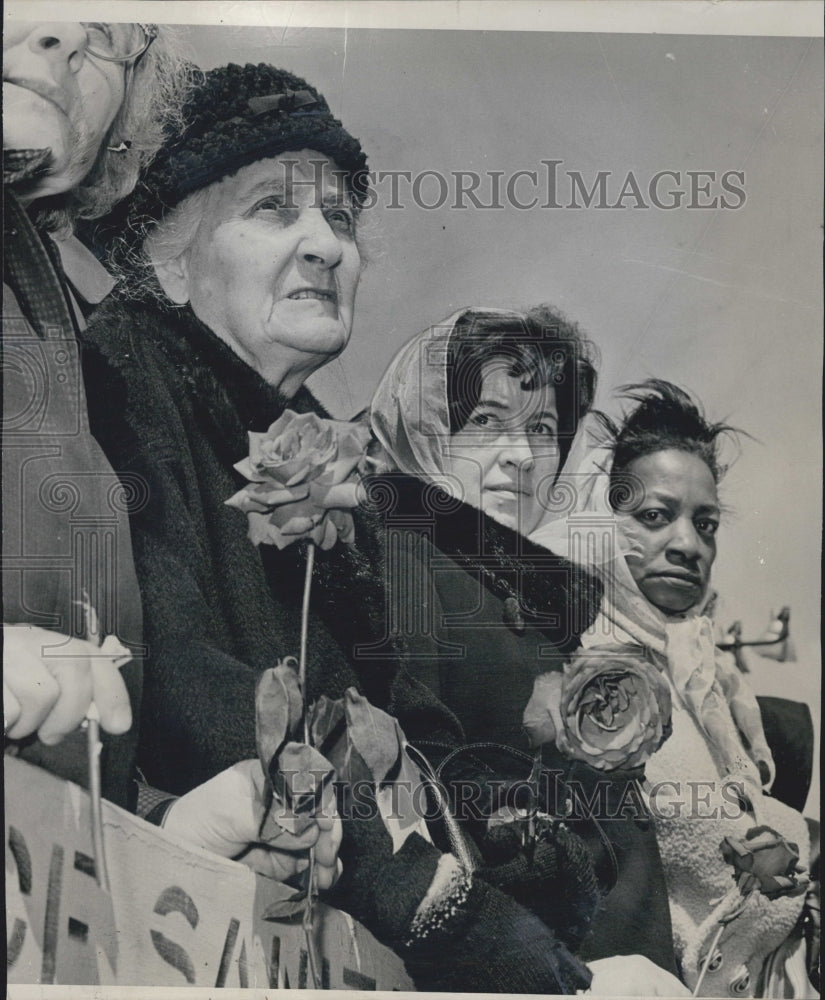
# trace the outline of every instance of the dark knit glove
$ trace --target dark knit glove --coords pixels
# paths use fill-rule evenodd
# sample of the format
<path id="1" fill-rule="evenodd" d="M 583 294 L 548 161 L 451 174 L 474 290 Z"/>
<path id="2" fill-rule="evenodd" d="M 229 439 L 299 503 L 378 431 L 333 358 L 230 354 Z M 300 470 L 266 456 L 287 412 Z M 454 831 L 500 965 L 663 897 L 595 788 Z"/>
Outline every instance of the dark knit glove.
<path id="1" fill-rule="evenodd" d="M 522 848 L 520 824 L 509 823 L 493 827 L 479 844 L 485 861 L 476 874 L 511 897 L 542 919 L 569 948 L 576 950 L 587 933 L 601 896 L 590 853 L 582 839 L 559 823 L 539 830 L 539 838 L 531 851 Z"/>
<path id="2" fill-rule="evenodd" d="M 394 949 L 406 934 L 416 910 L 434 877 L 440 855 L 437 849 L 417 834 L 411 834 L 395 855 L 391 838 L 378 811 L 372 786 L 362 782 L 358 785 L 356 798 L 349 783 L 337 785 L 343 834 L 339 855 L 344 870 L 335 888 L 326 898 L 329 903 L 348 912 L 362 923 L 383 943 Z"/>
<path id="3" fill-rule="evenodd" d="M 433 908 L 432 922 L 428 923 L 425 914 L 413 924 L 414 935 L 399 953 L 419 990 L 455 992 L 573 994 L 590 986 L 591 974 L 552 933 L 546 924 L 506 895 L 479 878 L 472 877 L 455 893 Z"/>
<path id="4" fill-rule="evenodd" d="M 359 786 L 357 802 L 348 786 L 343 786 L 339 807 L 343 820 L 343 838 L 339 856 L 343 863 L 343 873 L 334 890 L 324 898 L 332 905 L 347 911 L 404 960 L 407 969 L 419 991 L 571 993 L 589 986 L 590 973 L 557 940 L 548 926 L 486 881 L 462 872 L 455 860 L 415 833 L 409 835 L 397 852 L 393 853 L 391 838 L 375 806 L 373 790 Z"/>

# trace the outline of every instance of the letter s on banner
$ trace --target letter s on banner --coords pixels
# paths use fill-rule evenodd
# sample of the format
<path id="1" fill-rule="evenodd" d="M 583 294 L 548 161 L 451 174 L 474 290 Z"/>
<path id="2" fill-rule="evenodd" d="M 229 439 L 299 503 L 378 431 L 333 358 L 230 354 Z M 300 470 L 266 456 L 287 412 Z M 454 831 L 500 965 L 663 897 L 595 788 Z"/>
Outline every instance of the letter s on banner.
<path id="1" fill-rule="evenodd" d="M 172 912 L 181 913 L 194 930 L 197 926 L 199 917 L 196 905 L 190 896 L 178 886 L 171 886 L 162 891 L 154 907 L 153 913 L 164 916 Z M 160 932 L 153 929 L 150 932 L 154 948 L 163 960 L 182 973 L 189 985 L 195 985 L 195 974 L 192 962 L 185 950 L 178 944 L 172 941 Z"/>

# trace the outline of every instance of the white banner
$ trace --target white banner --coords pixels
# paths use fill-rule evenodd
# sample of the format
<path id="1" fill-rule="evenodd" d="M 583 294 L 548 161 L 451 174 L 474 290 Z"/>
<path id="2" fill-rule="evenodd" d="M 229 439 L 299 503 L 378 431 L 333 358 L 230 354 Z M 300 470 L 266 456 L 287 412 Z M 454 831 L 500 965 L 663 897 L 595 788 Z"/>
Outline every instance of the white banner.
<path id="1" fill-rule="evenodd" d="M 5 858 L 8 979 L 9 983 L 286 988 L 305 988 L 308 984 L 306 945 L 300 922 L 275 922 L 262 916 L 277 895 L 277 884 L 254 874 L 245 866 L 181 845 L 159 829 L 106 802 L 103 809 L 105 849 L 112 892 L 106 893 L 97 885 L 92 848 L 89 799 L 85 791 L 11 757 L 5 757 Z M 370 990 L 412 990 L 401 961 L 344 913 L 319 905 L 315 914 L 316 954 L 321 958 L 320 985 L 331 989 Z"/>

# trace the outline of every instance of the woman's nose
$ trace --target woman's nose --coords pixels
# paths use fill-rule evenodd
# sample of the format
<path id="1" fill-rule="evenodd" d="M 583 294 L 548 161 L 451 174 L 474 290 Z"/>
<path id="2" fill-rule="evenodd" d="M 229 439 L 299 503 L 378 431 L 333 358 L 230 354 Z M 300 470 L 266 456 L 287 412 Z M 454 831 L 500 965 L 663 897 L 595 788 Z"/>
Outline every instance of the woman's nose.
<path id="1" fill-rule="evenodd" d="M 668 551 L 683 558 L 694 559 L 701 553 L 700 539 L 692 520 L 685 518 L 679 518 L 672 523 L 672 528 L 668 542 Z"/>
<path id="2" fill-rule="evenodd" d="M 299 254 L 307 262 L 325 269 L 332 269 L 339 263 L 342 257 L 343 249 L 339 237 L 331 227 L 322 210 L 314 208 L 303 208 L 301 217 L 302 233 L 299 248 Z"/>
<path id="3" fill-rule="evenodd" d="M 531 469 L 534 463 L 534 458 L 527 435 L 521 429 L 502 432 L 499 441 L 499 450 L 498 461 L 501 466 L 513 465 L 524 471 Z"/>
<path id="4" fill-rule="evenodd" d="M 85 28 L 78 22 L 50 22 L 51 23 L 38 24 L 29 32 L 27 45 L 30 51 L 37 56 L 44 58 L 55 67 L 65 65 L 74 73 L 79 71 L 85 58 L 88 41 Z"/>

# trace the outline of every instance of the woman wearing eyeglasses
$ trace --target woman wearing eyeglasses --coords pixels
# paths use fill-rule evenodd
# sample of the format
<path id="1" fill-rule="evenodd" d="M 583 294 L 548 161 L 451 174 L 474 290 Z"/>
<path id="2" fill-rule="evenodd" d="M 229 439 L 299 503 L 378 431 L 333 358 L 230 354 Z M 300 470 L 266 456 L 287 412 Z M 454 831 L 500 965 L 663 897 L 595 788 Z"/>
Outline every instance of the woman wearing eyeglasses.
<path id="1" fill-rule="evenodd" d="M 170 29 L 147 24 L 116 24 L 68 22 L 14 23 L 5 24 L 3 71 L 4 151 L 49 153 L 28 175 L 13 177 L 15 195 L 26 205 L 33 205 L 36 216 L 44 216 L 49 232 L 64 231 L 78 219 L 102 216 L 134 188 L 140 169 L 150 161 L 161 144 L 166 128 L 174 125 L 187 72 Z"/>
<path id="2" fill-rule="evenodd" d="M 141 24 L 21 23 L 9 20 L 4 26 L 3 116 L 4 140 L 3 522 L 4 732 L 12 751 L 66 778 L 85 784 L 86 742 L 77 728 L 93 699 L 108 735 L 103 758 L 103 795 L 119 803 L 127 802 L 134 745 L 130 703 L 137 704 L 142 673 L 135 659 L 119 673 L 112 660 L 101 659 L 95 647 L 104 634 L 115 634 L 134 649 L 141 643 L 141 613 L 126 516 L 115 474 L 89 430 L 76 341 L 87 309 L 107 294 L 113 282 L 91 254 L 71 234 L 77 220 L 102 215 L 134 188 L 139 171 L 155 154 L 167 129 L 173 128 L 189 72 L 167 29 Z"/>

